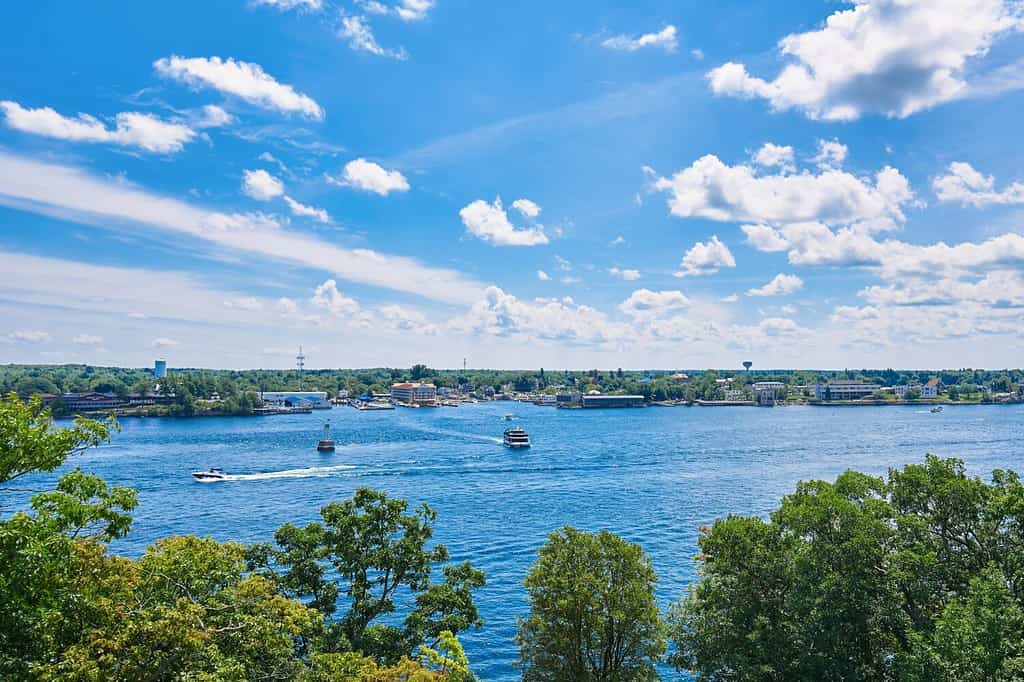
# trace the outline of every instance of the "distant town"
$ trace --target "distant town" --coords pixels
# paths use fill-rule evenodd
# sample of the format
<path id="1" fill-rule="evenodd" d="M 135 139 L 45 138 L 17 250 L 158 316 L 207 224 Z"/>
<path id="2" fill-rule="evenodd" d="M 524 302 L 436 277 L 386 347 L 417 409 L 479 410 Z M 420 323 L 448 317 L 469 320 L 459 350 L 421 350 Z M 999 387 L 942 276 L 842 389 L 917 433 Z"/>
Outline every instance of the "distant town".
<path id="1" fill-rule="evenodd" d="M 467 369 L 436 370 L 420 364 L 407 369 L 305 369 L 305 357 L 300 350 L 294 370 L 248 370 L 170 369 L 166 360 L 158 359 L 150 369 L 74 365 L 0 365 L 0 391 L 26 398 L 37 396 L 57 414 L 108 413 L 123 416 L 179 416 L 274 415 L 348 406 L 360 410 L 379 410 L 456 407 L 481 401 L 517 401 L 563 409 L 599 409 L 685 406 L 708 407 L 745 406 L 768 407 L 796 405 L 829 406 L 887 405 L 1007 404 L 1024 402 L 1024 371 L 1015 370 L 755 370 L 750 362 L 741 363 L 741 369 L 661 370 L 514 371 Z"/>

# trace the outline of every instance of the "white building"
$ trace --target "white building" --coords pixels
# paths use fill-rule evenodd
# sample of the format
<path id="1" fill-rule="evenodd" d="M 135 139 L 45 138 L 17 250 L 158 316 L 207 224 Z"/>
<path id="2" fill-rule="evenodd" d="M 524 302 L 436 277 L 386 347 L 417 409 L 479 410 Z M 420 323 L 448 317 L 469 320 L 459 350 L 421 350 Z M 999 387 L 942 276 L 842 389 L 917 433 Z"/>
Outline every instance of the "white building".
<path id="1" fill-rule="evenodd" d="M 936 378 L 932 378 L 925 384 L 921 386 L 921 398 L 938 398 L 939 392 L 944 386 L 940 379 Z"/>
<path id="2" fill-rule="evenodd" d="M 267 403 L 278 405 L 294 407 L 310 407 L 316 409 L 331 409 L 332 405 L 326 392 L 322 391 L 266 391 L 261 393 L 261 398 Z"/>
<path id="3" fill-rule="evenodd" d="M 854 400 L 867 397 L 879 390 L 879 386 L 858 381 L 850 380 L 835 380 L 825 383 L 819 383 L 815 385 L 815 399 L 836 401 L 843 400 Z"/>
<path id="4" fill-rule="evenodd" d="M 744 391 L 730 389 L 725 391 L 724 398 L 726 401 L 733 402 L 744 401 Z"/>
<path id="5" fill-rule="evenodd" d="M 758 403 L 764 405 L 774 405 L 776 401 L 785 397 L 787 388 L 786 384 L 782 382 L 770 381 L 765 382 L 754 382 L 753 387 Z"/>

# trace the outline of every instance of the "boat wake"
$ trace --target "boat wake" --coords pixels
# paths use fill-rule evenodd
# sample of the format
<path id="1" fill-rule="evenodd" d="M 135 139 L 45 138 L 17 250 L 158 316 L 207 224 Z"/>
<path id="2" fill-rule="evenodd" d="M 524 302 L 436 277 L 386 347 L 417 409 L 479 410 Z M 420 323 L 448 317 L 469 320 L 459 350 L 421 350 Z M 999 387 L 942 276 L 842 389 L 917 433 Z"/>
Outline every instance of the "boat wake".
<path id="1" fill-rule="evenodd" d="M 338 465 L 336 466 L 316 467 L 249 474 L 230 474 L 225 476 L 225 481 L 248 481 L 303 478 L 319 478 L 328 477 L 342 471 L 356 469 L 355 465 Z"/>
<path id="2" fill-rule="evenodd" d="M 485 442 L 501 444 L 503 442 L 501 438 L 452 430 L 422 426 L 409 424 L 404 425 L 413 430 L 440 435 L 477 440 Z"/>

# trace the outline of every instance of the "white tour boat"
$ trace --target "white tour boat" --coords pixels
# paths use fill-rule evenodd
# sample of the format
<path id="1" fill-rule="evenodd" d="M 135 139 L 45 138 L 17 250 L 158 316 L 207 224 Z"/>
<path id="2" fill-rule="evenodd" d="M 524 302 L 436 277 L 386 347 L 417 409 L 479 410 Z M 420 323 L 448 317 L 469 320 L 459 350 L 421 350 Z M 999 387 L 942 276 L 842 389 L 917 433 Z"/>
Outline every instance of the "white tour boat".
<path id="1" fill-rule="evenodd" d="M 531 447 L 530 439 L 526 431 L 521 428 L 516 427 L 505 430 L 503 436 L 503 442 L 504 446 L 513 449 L 523 449 Z"/>

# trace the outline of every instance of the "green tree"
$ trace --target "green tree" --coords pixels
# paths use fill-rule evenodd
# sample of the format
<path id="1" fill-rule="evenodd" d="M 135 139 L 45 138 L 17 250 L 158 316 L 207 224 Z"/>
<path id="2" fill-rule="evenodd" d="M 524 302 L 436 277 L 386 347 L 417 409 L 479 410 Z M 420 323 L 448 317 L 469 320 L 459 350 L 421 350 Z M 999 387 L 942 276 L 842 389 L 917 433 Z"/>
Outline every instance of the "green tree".
<path id="1" fill-rule="evenodd" d="M 1021 600 L 1024 586 L 1024 487 L 1014 473 L 995 471 L 990 484 L 967 476 L 962 462 L 928 457 L 924 463 L 890 471 L 886 480 L 848 471 L 832 482 L 801 482 L 769 519 L 730 517 L 718 521 L 700 537 L 701 581 L 673 608 L 669 628 L 676 647 L 671 662 L 702 680 L 999 680 L 1020 680 L 1024 624 Z"/>
<path id="2" fill-rule="evenodd" d="M 607 681 L 648 680 L 656 678 L 654 665 L 665 652 L 665 639 L 654 595 L 656 576 L 649 560 L 639 546 L 628 542 L 609 532 L 587 533 L 568 527 L 550 534 L 525 582 L 531 605 L 530 615 L 520 621 L 517 639 L 524 680 Z"/>
<path id="3" fill-rule="evenodd" d="M 428 547 L 437 513 L 424 504 L 409 514 L 407 501 L 388 498 L 385 493 L 362 488 L 349 500 L 321 508 L 322 523 L 313 523 L 301 528 L 287 524 L 275 533 L 276 547 L 256 546 L 250 552 L 251 563 L 273 575 L 286 595 L 307 599 L 329 620 L 336 613 L 339 596 L 344 596 L 348 609 L 328 625 L 329 648 L 336 651 L 357 650 L 389 663 L 411 654 L 422 644 L 437 642 L 442 631 L 458 632 L 482 624 L 471 592 L 484 584 L 484 574 L 467 563 L 442 566 L 443 582 L 431 581 L 432 567 L 450 558 L 444 544 Z M 398 594 L 411 595 L 413 604 L 401 627 L 374 621 L 395 611 Z M 330 581 L 330 568 L 342 579 L 342 587 Z"/>

